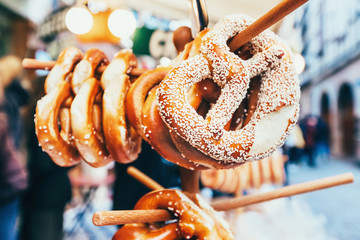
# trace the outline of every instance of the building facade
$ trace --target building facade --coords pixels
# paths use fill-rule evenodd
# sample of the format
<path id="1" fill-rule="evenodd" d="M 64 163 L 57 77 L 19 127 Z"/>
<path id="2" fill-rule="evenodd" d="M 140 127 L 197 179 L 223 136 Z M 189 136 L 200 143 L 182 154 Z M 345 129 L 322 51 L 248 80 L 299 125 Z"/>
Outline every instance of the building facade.
<path id="1" fill-rule="evenodd" d="M 301 118 L 309 114 L 321 117 L 330 127 L 330 148 L 332 154 L 341 157 L 348 157 L 360 159 L 360 32 L 360 0 L 349 0 L 342 2 L 335 0 L 312 0 L 285 20 L 278 33 L 305 57 L 306 67 L 300 77 L 302 87 Z"/>

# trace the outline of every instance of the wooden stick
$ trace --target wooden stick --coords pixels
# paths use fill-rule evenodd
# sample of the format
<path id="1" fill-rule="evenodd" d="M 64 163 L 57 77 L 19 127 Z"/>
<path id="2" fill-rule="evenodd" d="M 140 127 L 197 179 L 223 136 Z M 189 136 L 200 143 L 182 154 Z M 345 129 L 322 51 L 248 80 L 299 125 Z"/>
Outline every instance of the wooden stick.
<path id="1" fill-rule="evenodd" d="M 27 69 L 35 69 L 50 70 L 53 68 L 56 63 L 55 61 L 41 61 L 34 59 L 28 58 L 24 58 L 22 62 L 23 67 Z M 149 70 L 145 69 L 143 69 L 135 68 L 131 70 L 130 75 L 135 76 L 139 76 L 143 73 Z M 104 72 L 107 66 L 106 65 L 102 65 L 97 68 L 98 73 L 99 72 Z"/>
<path id="2" fill-rule="evenodd" d="M 227 210 L 267 201 L 280 198 L 293 196 L 296 195 L 319 190 L 353 182 L 354 178 L 352 173 L 347 173 L 338 175 L 325 178 L 297 184 L 280 188 L 273 191 L 236 198 L 215 202 L 211 204 L 213 208 L 219 211 Z"/>
<path id="3" fill-rule="evenodd" d="M 104 211 L 96 212 L 93 216 L 92 221 L 95 226 L 99 226 L 118 225 L 132 223 L 137 223 L 158 222 L 165 221 L 173 219 L 173 218 L 169 211 L 162 209 L 158 209 L 154 210 L 141 210 L 119 211 Z"/>
<path id="4" fill-rule="evenodd" d="M 181 182 L 181 189 L 184 191 L 191 193 L 199 193 L 199 187 L 200 171 L 196 170 L 191 170 L 181 167 L 179 167 Z"/>
<path id="5" fill-rule="evenodd" d="M 248 42 L 253 38 L 277 22 L 301 6 L 309 0 L 284 0 L 265 14 L 244 30 L 238 34 L 233 38 L 229 44 L 230 49 L 233 53 L 235 51 Z"/>
<path id="6" fill-rule="evenodd" d="M 353 182 L 354 178 L 352 172 L 338 175 L 321 179 L 293 185 L 281 188 L 270 192 L 241 197 L 228 200 L 224 200 L 212 203 L 211 205 L 214 209 L 219 211 L 232 209 L 275 199 L 292 196 L 300 194 L 332 187 Z M 141 222 L 152 222 L 156 219 L 155 221 L 165 221 L 169 220 L 169 216 L 164 213 L 165 210 L 156 209 L 148 212 L 150 210 L 144 210 L 140 212 L 138 210 L 126 211 L 115 211 L 95 212 L 93 219 L 93 223 L 97 226 L 111 225 L 116 225 Z M 151 215 L 151 219 L 143 216 L 148 216 Z"/>
<path id="7" fill-rule="evenodd" d="M 131 176 L 138 180 L 138 181 L 142 183 L 150 189 L 153 190 L 160 190 L 165 188 L 152 179 L 136 168 L 132 166 L 131 166 L 127 168 L 127 173 Z"/>

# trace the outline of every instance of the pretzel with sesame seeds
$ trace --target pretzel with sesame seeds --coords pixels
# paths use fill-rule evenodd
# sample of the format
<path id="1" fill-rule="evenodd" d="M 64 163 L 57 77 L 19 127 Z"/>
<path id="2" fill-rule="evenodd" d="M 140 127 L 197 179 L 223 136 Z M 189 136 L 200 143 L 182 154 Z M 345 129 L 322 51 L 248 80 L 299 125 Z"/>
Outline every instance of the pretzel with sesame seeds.
<path id="1" fill-rule="evenodd" d="M 82 57 L 82 53 L 79 49 L 72 47 L 63 50 L 60 54 L 55 65 L 46 78 L 44 87 L 46 95 L 37 102 L 35 117 L 35 127 L 38 140 L 41 147 L 51 158 L 58 166 L 72 166 L 80 162 L 81 158 L 72 140 L 71 135 L 69 112 L 69 108 L 60 109 L 62 104 L 69 100 L 72 101 L 73 96 L 69 80 L 71 78 L 73 69 Z M 60 123 L 60 130 L 58 124 L 58 118 Z"/>
<path id="2" fill-rule="evenodd" d="M 162 223 L 126 224 L 114 235 L 113 240 L 127 239 L 129 240 L 152 239 L 181 240 L 179 239 L 218 240 L 226 239 L 230 240 L 234 238 L 226 222 L 216 215 L 215 211 L 197 194 L 193 195 L 186 195 L 178 190 L 164 189 L 166 190 L 158 190 L 147 194 L 140 199 L 135 206 L 134 210 L 166 209 L 173 213 L 177 219 L 177 221 L 169 224 Z"/>
<path id="3" fill-rule="evenodd" d="M 156 89 L 159 83 L 163 80 L 165 76 L 171 69 L 171 67 L 160 67 L 142 74 L 132 85 L 128 93 L 126 101 L 126 111 L 128 119 L 132 125 L 142 137 L 145 140 L 163 157 L 169 161 L 179 165 L 193 170 L 196 167 L 194 163 L 184 157 L 175 145 L 170 135 L 169 130 L 161 118 L 158 111 L 156 101 Z M 199 53 L 200 50 L 201 40 L 209 30 L 203 30 L 194 40 L 186 45 L 183 52 L 180 53 L 173 63 L 180 62 L 189 57 Z M 197 86 L 193 86 L 187 94 L 193 107 L 198 108 L 202 100 L 202 96 Z M 206 167 L 201 168 L 206 170 Z"/>
<path id="4" fill-rule="evenodd" d="M 245 61 L 230 51 L 226 41 L 251 24 L 253 20 L 242 15 L 231 15 L 222 19 L 206 36 L 200 49 L 201 53 L 180 63 L 167 74 L 157 91 L 158 107 L 162 118 L 169 128 L 201 152 L 211 157 L 212 162 L 197 162 L 204 166 L 213 167 L 217 164 L 227 166 L 239 164 L 252 160 L 258 160 L 268 155 L 278 147 L 282 145 L 290 130 L 296 122 L 298 117 L 300 92 L 299 81 L 295 73 L 292 52 L 276 35 L 269 31 L 264 31 L 248 43 L 252 56 Z M 221 94 L 204 118 L 197 114 L 188 102 L 186 94 L 187 90 L 204 79 L 212 79 L 221 89 Z M 256 106 L 248 122 L 239 129 L 232 131 L 227 131 L 224 127 L 231 119 L 245 97 L 250 84 L 250 80 L 260 75 L 260 85 L 259 94 L 256 100 Z"/>

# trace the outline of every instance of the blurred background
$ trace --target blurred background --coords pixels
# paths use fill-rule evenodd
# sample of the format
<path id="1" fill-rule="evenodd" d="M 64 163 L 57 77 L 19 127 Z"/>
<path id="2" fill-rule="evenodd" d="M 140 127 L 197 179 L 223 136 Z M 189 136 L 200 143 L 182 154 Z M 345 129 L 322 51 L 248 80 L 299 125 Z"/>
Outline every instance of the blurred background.
<path id="1" fill-rule="evenodd" d="M 301 109 L 298 129 L 286 144 L 283 150 L 290 160 L 286 163 L 287 185 L 350 171 L 357 177 L 360 171 L 360 0 L 337 1 L 333 0 L 310 0 L 309 2 L 275 25 L 271 29 L 283 38 L 295 53 L 297 70 L 301 81 Z M 181 0 L 0 0 L 0 57 L 12 55 L 21 59 L 27 57 L 43 60 L 55 60 L 62 49 L 73 45 L 84 51 L 91 47 L 99 47 L 111 59 L 114 53 L 124 48 L 132 48 L 142 68 L 153 68 L 159 64 L 167 65 L 177 54 L 172 42 L 172 32 L 179 27 L 192 25 L 188 1 Z M 94 210 L 111 209 L 117 197 L 112 189 L 115 180 L 108 176 L 115 174 L 114 166 L 107 167 L 105 176 L 95 186 L 78 181 L 81 174 L 85 175 L 91 171 L 72 169 L 61 170 L 54 166 L 44 166 L 36 160 L 47 158 L 38 154 L 33 145 L 37 143 L 33 135 L 32 117 L 36 100 L 42 96 L 42 84 L 48 71 L 20 70 L 13 78 L 25 92 L 15 91 L 6 95 L 6 88 L 13 84 L 3 84 L 6 99 L 16 96 L 17 104 L 9 121 L 18 151 L 22 154 L 21 161 L 28 173 L 28 189 L 25 193 L 25 204 L 21 204 L 16 225 L 24 239 L 41 239 L 37 237 L 28 237 L 40 226 L 27 226 L 28 221 L 47 221 L 50 209 L 56 207 L 57 216 L 61 216 L 65 208 L 65 218 L 57 218 L 53 225 L 61 229 L 48 231 L 60 231 L 59 239 L 110 239 L 116 227 L 98 228 L 91 225 L 91 216 Z M 242 217 L 240 221 L 248 222 L 247 228 L 242 227 L 241 239 L 360 239 L 360 231 L 357 226 L 360 219 L 360 182 L 354 184 L 293 197 L 294 202 L 275 205 L 269 208 L 276 209 L 280 206 L 289 210 L 277 226 L 283 232 L 272 238 L 270 233 L 275 230 L 265 226 L 270 223 L 265 221 L 259 231 L 258 223 L 261 216 Z M 206 0 L 211 28 L 222 16 L 233 13 L 243 13 L 256 19 L 280 2 L 279 0 Z M 45 207 L 39 203 L 43 196 L 52 194 L 48 189 L 55 185 L 60 187 L 64 182 L 73 188 L 59 190 L 62 201 Z M 45 182 L 43 175 L 56 172 L 60 177 L 37 190 L 31 189 Z M 284 229 L 289 220 L 296 218 L 290 228 L 293 238 Z M 37 215 L 30 211 L 36 205 L 43 213 L 35 218 L 27 217 Z M 308 235 L 296 234 L 296 225 L 303 232 L 308 231 Z M 269 217 L 273 222 L 279 219 Z M 268 211 L 269 216 L 277 215 Z M 97 172 L 94 176 L 104 176 Z M 261 231 L 264 235 L 254 234 Z M 13 122 L 20 122 L 15 127 Z M 65 180 L 70 174 L 70 180 Z"/>

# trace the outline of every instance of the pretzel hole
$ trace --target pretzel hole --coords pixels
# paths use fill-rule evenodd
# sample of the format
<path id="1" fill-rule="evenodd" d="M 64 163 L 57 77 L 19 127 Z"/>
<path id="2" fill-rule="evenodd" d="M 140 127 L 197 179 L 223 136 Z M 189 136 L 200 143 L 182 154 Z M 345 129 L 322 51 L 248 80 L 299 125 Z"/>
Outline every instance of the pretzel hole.
<path id="1" fill-rule="evenodd" d="M 262 77 L 259 76 L 255 77 L 250 80 L 250 84 L 245 97 L 242 102 L 238 108 L 235 112 L 231 121 L 229 131 L 233 131 L 241 129 L 247 125 L 251 118 L 254 113 L 255 110 L 258 103 L 258 97 L 260 90 L 261 82 L 261 78 Z"/>

